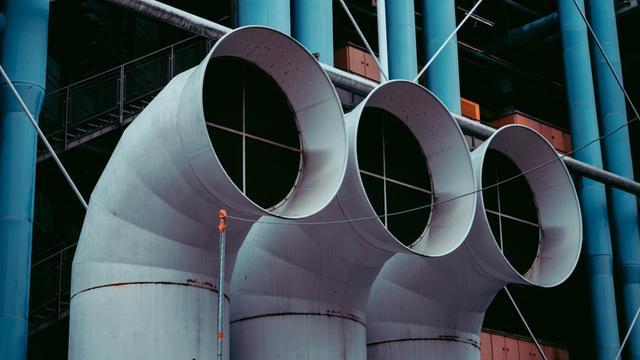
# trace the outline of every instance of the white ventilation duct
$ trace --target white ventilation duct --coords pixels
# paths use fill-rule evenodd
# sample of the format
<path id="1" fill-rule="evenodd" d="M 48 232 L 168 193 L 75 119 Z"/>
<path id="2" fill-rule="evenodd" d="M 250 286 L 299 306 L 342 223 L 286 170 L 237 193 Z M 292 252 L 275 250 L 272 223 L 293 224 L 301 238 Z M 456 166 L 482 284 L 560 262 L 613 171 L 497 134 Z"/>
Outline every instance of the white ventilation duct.
<path id="1" fill-rule="evenodd" d="M 328 77 L 311 54 L 290 37 L 267 28 L 247 27 L 231 32 L 219 40 L 201 64 L 175 77 L 125 131 L 93 192 L 73 263 L 69 359 L 168 359 L 213 359 L 216 353 L 218 210 L 225 207 L 233 215 L 256 219 L 265 214 L 292 219 L 307 217 L 325 207 L 334 196 L 342 181 L 346 164 L 346 138 L 340 102 Z M 237 252 L 251 224 L 235 222 L 228 227 L 226 281 L 230 278 Z"/>
<path id="2" fill-rule="evenodd" d="M 427 259 L 413 255 L 397 254 L 386 263 L 374 283 L 367 312 L 368 359 L 441 359 L 453 360 L 480 359 L 479 338 L 485 311 L 498 291 L 509 283 L 551 287 L 562 283 L 572 272 L 577 263 L 581 247 L 582 227 L 579 205 L 573 184 L 565 166 L 549 143 L 532 130 L 521 126 L 508 126 L 499 130 L 471 154 L 478 189 L 488 188 L 471 197 L 478 197 L 476 214 L 469 236 L 459 248 L 444 257 Z M 511 179 L 514 175 L 531 169 L 535 169 L 516 179 Z M 519 212 L 520 221 L 509 212 Z M 533 230 L 525 228 L 517 226 L 531 226 Z"/>
<path id="3" fill-rule="evenodd" d="M 231 349 L 234 359 L 243 360 L 266 359 L 366 359 L 365 313 L 371 285 L 384 262 L 397 252 L 410 252 L 424 256 L 441 256 L 454 250 L 467 235 L 475 210 L 475 197 L 467 197 L 455 202 L 438 203 L 437 201 L 474 191 L 473 174 L 466 141 L 453 118 L 438 99 L 421 86 L 405 81 L 392 81 L 375 88 L 359 106 L 346 116 L 348 144 L 348 163 L 344 181 L 334 201 L 320 213 L 302 221 L 291 221 L 265 216 L 252 228 L 240 250 L 231 284 Z M 434 203 L 433 208 L 396 215 L 390 213 L 426 205 Z"/>

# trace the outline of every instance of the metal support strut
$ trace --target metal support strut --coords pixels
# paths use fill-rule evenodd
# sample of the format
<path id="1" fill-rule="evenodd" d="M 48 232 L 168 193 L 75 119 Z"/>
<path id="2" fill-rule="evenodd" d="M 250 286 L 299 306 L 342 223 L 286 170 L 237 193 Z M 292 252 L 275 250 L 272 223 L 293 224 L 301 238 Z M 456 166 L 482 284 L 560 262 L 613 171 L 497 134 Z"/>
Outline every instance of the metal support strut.
<path id="1" fill-rule="evenodd" d="M 227 211 L 225 209 L 221 209 L 218 214 L 219 218 L 219 222 L 218 229 L 220 234 L 219 249 L 219 268 L 218 291 L 217 325 L 217 360 L 223 360 L 223 342 L 224 338 L 223 321 L 224 288 L 224 282 L 225 274 L 224 276 L 225 264 L 225 236 Z"/>

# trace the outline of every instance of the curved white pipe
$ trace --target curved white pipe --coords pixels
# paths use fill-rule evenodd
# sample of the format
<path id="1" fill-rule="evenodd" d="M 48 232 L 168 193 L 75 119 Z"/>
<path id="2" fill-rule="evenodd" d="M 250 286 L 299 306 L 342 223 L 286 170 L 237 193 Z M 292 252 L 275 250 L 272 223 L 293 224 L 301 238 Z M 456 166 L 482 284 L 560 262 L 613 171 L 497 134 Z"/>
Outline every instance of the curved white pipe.
<path id="1" fill-rule="evenodd" d="M 231 350 L 235 359 L 366 359 L 365 313 L 371 285 L 383 263 L 396 252 L 410 252 L 427 256 L 439 256 L 454 250 L 466 236 L 474 213 L 476 197 L 466 197 L 460 201 L 438 204 L 432 209 L 430 221 L 426 229 L 409 248 L 401 244 L 377 217 L 363 186 L 358 158 L 369 154 L 358 154 L 358 132 L 364 122 L 371 121 L 363 111 L 371 108 L 384 109 L 402 122 L 415 137 L 427 161 L 436 202 L 441 198 L 459 195 L 474 190 L 473 174 L 466 141 L 456 123 L 442 103 L 423 87 L 407 81 L 390 81 L 374 89 L 363 102 L 346 117 L 348 144 L 348 163 L 344 181 L 334 201 L 320 213 L 300 222 L 263 217 L 252 229 L 240 251 L 231 284 L 233 302 L 231 310 Z"/>
<path id="2" fill-rule="evenodd" d="M 264 213 L 284 218 L 301 218 L 319 211 L 333 198 L 342 180 L 346 163 L 346 139 L 340 102 L 328 77 L 311 54 L 290 37 L 268 28 L 247 27 L 232 31 L 219 40 L 201 64 L 175 77 L 125 131 L 93 192 L 73 263 L 69 355 L 69 359 L 209 359 L 216 355 L 216 302 L 218 231 L 217 211 L 224 207 L 233 215 L 256 219 Z M 216 79 L 205 75 L 221 63 L 212 61 L 222 57 L 250 63 L 258 67 L 276 82 L 288 100 L 298 126 L 302 148 L 302 159 L 297 180 L 289 195 L 276 208 L 262 209 L 242 193 L 229 177 L 218 158 L 216 144 L 211 142 L 205 122 L 207 113 L 206 106 L 231 106 L 205 94 L 215 83 Z M 251 224 L 231 221 L 227 231 L 226 283 L 230 278 L 236 254 Z"/>
<path id="3" fill-rule="evenodd" d="M 550 287 L 560 284 L 570 275 L 577 263 L 581 247 L 582 227 L 579 204 L 572 181 L 562 161 L 554 161 L 524 175 L 532 191 L 537 210 L 541 234 L 537 255 L 530 269 L 523 275 L 517 272 L 502 253 L 491 231 L 487 218 L 481 191 L 470 197 L 478 197 L 477 208 L 471 231 L 462 246 L 444 257 L 428 259 L 406 254 L 397 254 L 386 263 L 374 283 L 367 312 L 368 318 L 368 359 L 480 359 L 479 338 L 485 311 L 498 291 L 508 283 L 526 284 L 544 287 Z M 556 159 L 558 155 L 548 142 L 532 130 L 521 126 L 508 126 L 499 130 L 471 154 L 478 189 L 483 189 L 482 174 L 485 157 L 489 149 L 496 150 L 505 155 L 523 172 Z M 518 196 L 523 194 L 505 194 L 504 196 Z"/>

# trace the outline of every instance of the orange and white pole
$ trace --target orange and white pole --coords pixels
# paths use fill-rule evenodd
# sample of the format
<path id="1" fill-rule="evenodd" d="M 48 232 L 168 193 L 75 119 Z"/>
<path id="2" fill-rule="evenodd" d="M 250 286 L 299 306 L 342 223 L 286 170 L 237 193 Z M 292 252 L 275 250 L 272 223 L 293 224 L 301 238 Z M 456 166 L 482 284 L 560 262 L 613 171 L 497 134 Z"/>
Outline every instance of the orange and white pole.
<path id="1" fill-rule="evenodd" d="M 219 222 L 218 229 L 220 234 L 219 249 L 219 268 L 218 291 L 217 327 L 217 360 L 223 360 L 223 342 L 224 338 L 223 323 L 223 304 L 224 300 L 225 258 L 225 236 L 227 211 L 225 209 L 221 209 L 218 214 L 219 218 Z"/>

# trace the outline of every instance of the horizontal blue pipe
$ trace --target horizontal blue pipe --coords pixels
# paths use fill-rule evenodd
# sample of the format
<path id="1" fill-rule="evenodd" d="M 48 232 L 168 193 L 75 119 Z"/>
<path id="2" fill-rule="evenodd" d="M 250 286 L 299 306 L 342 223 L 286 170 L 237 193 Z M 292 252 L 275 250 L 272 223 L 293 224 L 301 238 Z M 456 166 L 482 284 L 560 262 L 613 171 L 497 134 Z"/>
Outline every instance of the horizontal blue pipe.
<path id="1" fill-rule="evenodd" d="M 319 61 L 325 64 L 333 66 L 334 60 L 333 33 L 333 12 L 332 1 L 320 0 L 292 0 L 293 14 L 293 36 L 307 48 L 310 52 L 319 54 Z"/>
<path id="2" fill-rule="evenodd" d="M 29 290 L 31 263 L 31 252 L 36 156 L 36 133 L 7 86 L 3 81 L 0 87 L 0 176 L 0 358 L 8 360 L 25 360 L 28 330 Z M 0 36 L 0 62 L 33 114 L 38 117 L 43 102 L 46 70 L 48 18 L 49 0 L 8 0 L 3 2 L 2 11 L 7 22 Z"/>
<path id="3" fill-rule="evenodd" d="M 236 20 L 237 26 L 254 25 L 261 25 L 273 28 L 289 35 L 291 34 L 290 5 L 290 0 L 237 0 L 237 16 Z"/>
<path id="4" fill-rule="evenodd" d="M 386 17 L 388 52 L 389 77 L 392 79 L 402 79 L 413 80 L 417 75 L 417 60 L 415 19 L 414 0 L 386 0 Z"/>
<path id="5" fill-rule="evenodd" d="M 426 86 L 448 107 L 450 111 L 459 114 L 461 113 L 460 94 L 460 83 L 458 59 L 457 36 L 454 36 L 426 71 Z M 424 53 L 426 61 L 431 58 L 449 36 L 456 29 L 455 0 L 423 0 L 423 13 Z"/>
<path id="6" fill-rule="evenodd" d="M 557 33 L 559 25 L 558 18 L 558 13 L 556 12 L 514 29 L 503 35 L 497 40 L 490 44 L 488 48 L 492 50 L 497 50 L 506 47 L 511 47 L 521 45 L 528 42 L 540 39 L 548 36 Z"/>
<path id="7" fill-rule="evenodd" d="M 612 254 L 608 219 L 606 193 L 604 185 L 582 177 L 578 182 L 577 190 L 580 197 L 584 231 L 584 252 L 590 284 L 592 317 L 594 334 L 594 359 L 613 360 L 619 347 L 617 316 L 613 277 Z M 558 0 L 559 15 L 562 38 L 565 76 L 572 141 L 574 148 L 578 148 L 599 137 L 588 40 L 586 26 L 572 0 Z M 600 147 L 595 144 L 575 152 L 576 159 L 601 168 L 603 163 Z M 578 0 L 579 4 L 584 8 L 584 1 Z"/>
<path id="8" fill-rule="evenodd" d="M 638 214 L 636 197 L 623 191 L 611 188 L 608 191 L 614 242 L 614 258 L 617 275 L 618 293 L 622 295 L 622 315 L 625 327 L 629 327 L 640 304 L 640 232 L 638 226 Z M 610 68 L 596 44 L 592 42 L 592 52 L 596 79 L 600 130 L 603 134 L 607 134 L 624 125 L 627 121 L 625 97 Z M 612 0 L 592 0 L 587 2 L 590 22 L 614 69 L 621 80 L 622 75 L 614 4 Z M 627 178 L 634 179 L 633 166 L 628 128 L 624 127 L 602 140 L 605 169 Z M 640 359 L 640 326 L 636 326 L 629 337 L 625 359 Z"/>

